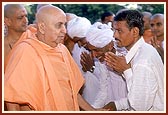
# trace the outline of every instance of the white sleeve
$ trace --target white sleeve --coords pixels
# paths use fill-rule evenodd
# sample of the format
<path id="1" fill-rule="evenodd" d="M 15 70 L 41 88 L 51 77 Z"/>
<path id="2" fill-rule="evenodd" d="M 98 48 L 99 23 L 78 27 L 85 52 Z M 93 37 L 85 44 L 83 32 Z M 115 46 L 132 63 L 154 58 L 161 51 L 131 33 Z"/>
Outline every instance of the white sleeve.
<path id="1" fill-rule="evenodd" d="M 99 80 L 100 86 L 99 87 L 99 91 L 96 97 L 94 98 L 96 99 L 93 104 L 92 106 L 96 108 L 100 108 L 104 106 L 106 103 L 105 102 L 107 97 L 107 93 L 108 85 L 107 78 L 106 67 L 105 67 L 101 65 L 97 68 L 99 68 L 100 75 L 99 76 Z"/>
<path id="2" fill-rule="evenodd" d="M 96 96 L 99 91 L 99 81 L 96 76 L 92 73 L 91 72 L 87 72 L 84 74 L 85 78 L 85 82 L 82 96 L 83 96 L 86 101 L 90 104 L 93 104 L 94 101 Z"/>
<path id="3" fill-rule="evenodd" d="M 127 110 L 129 110 L 129 106 L 128 99 L 127 98 L 123 98 L 121 99 L 113 102 L 115 102 L 115 105 L 118 111 Z"/>
<path id="4" fill-rule="evenodd" d="M 129 91 L 132 84 L 132 78 L 131 80 L 132 76 L 132 73 L 133 75 L 132 70 L 131 68 L 128 69 L 123 72 L 123 77 L 125 78 L 127 85 L 127 87 L 128 91 Z"/>
<path id="5" fill-rule="evenodd" d="M 139 64 L 141 63 L 134 65 L 134 67 L 132 67 L 132 70 L 129 70 L 124 72 L 124 76 L 127 82 L 128 92 L 128 99 L 130 106 L 133 110 L 144 110 L 144 111 L 148 110 L 152 107 L 153 103 L 157 90 L 158 86 L 156 78 L 153 76 L 155 76 L 153 71 L 150 66 L 151 65 L 145 64 Z"/>

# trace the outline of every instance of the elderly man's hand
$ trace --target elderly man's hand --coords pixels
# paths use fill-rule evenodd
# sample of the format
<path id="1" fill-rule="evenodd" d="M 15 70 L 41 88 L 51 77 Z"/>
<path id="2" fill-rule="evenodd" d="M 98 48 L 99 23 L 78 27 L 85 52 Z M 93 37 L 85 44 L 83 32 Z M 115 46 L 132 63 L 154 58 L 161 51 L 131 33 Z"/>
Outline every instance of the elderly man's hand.
<path id="1" fill-rule="evenodd" d="M 86 71 L 90 71 L 94 65 L 94 62 L 91 56 L 85 52 L 82 52 L 81 57 L 80 63 L 81 63 L 83 71 L 86 72 Z"/>

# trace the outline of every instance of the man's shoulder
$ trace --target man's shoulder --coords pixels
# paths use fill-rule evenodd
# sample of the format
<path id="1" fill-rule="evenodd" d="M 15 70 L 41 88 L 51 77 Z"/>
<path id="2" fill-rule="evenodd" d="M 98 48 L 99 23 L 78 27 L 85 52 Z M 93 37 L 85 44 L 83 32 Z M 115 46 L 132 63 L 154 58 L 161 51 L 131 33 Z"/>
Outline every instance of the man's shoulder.
<path id="1" fill-rule="evenodd" d="M 14 49 L 13 49 L 15 53 L 26 53 L 26 54 L 30 53 L 32 55 L 33 50 L 34 52 L 34 48 L 31 43 L 32 42 L 28 42 L 32 40 L 28 39 L 25 39 L 27 40 L 24 40 L 17 44 Z"/>

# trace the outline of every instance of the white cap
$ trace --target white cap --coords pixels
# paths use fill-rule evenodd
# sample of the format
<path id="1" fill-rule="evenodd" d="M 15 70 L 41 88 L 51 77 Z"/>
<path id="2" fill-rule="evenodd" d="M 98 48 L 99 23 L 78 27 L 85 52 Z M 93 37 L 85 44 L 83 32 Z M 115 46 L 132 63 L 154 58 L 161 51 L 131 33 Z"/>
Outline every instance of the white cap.
<path id="1" fill-rule="evenodd" d="M 75 37 L 79 37 L 80 38 L 85 37 L 87 32 L 90 28 L 91 27 L 91 23 L 87 18 L 83 17 L 79 17 L 75 18 L 71 20 L 67 23 L 67 34 L 73 39 Z"/>
<path id="2" fill-rule="evenodd" d="M 111 41 L 115 41 L 114 37 L 113 39 L 113 33 L 114 35 L 113 31 L 109 28 L 110 27 L 106 25 L 106 26 L 100 23 L 98 24 L 95 26 L 96 25 L 92 25 L 92 27 L 91 27 L 86 35 L 86 40 L 92 45 L 98 48 L 102 48 L 109 44 Z"/>

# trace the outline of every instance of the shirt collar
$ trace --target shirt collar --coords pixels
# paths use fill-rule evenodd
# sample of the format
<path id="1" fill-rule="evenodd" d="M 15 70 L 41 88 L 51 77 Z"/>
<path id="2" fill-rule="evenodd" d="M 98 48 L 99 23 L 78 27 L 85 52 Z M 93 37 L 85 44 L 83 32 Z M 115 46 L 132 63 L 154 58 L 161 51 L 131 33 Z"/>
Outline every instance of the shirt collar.
<path id="1" fill-rule="evenodd" d="M 132 59 L 135 55 L 139 48 L 140 46 L 141 48 L 141 44 L 143 44 L 145 42 L 142 36 L 133 46 L 128 52 L 125 57 L 126 59 L 126 63 L 128 64 Z"/>

